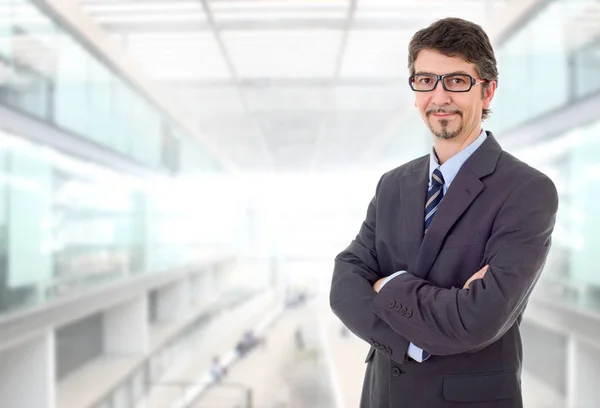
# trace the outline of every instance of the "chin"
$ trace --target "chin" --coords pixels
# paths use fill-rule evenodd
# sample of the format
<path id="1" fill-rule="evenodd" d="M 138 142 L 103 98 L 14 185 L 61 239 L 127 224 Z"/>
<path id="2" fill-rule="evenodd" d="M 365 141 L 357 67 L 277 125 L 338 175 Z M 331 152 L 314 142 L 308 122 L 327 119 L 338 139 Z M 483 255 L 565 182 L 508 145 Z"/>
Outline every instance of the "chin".
<path id="1" fill-rule="evenodd" d="M 454 133 L 438 132 L 434 132 L 434 135 L 438 138 L 445 140 L 449 140 L 453 139 L 457 137 L 459 133 Z"/>
<path id="2" fill-rule="evenodd" d="M 438 125 L 436 126 L 430 126 L 430 129 L 435 136 L 442 139 L 447 140 L 453 139 L 460 135 L 462 131 L 462 127 L 460 126 L 449 128 L 451 127 Z"/>

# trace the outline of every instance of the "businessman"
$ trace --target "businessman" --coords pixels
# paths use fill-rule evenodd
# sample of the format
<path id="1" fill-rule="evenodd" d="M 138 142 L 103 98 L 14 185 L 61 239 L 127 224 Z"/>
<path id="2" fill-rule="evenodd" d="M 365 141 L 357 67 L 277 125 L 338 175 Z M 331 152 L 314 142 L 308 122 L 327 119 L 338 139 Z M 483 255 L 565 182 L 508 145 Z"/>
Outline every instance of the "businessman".
<path id="1" fill-rule="evenodd" d="M 548 177 L 502 150 L 491 132 L 482 130 L 482 121 L 487 118 L 498 80 L 497 64 L 489 38 L 479 25 L 460 19 L 449 18 L 438 21 L 414 35 L 409 45 L 409 84 L 415 96 L 415 105 L 432 135 L 433 147 L 430 154 L 416 159 L 384 174 L 380 179 L 363 223 L 355 239 L 336 257 L 330 296 L 332 310 L 350 330 L 370 344 L 361 402 L 361 408 L 440 408 L 444 407 L 517 408 L 523 407 L 520 381 L 522 358 L 522 347 L 519 326 L 528 298 L 541 273 L 549 250 L 558 202 L 555 186 Z"/>

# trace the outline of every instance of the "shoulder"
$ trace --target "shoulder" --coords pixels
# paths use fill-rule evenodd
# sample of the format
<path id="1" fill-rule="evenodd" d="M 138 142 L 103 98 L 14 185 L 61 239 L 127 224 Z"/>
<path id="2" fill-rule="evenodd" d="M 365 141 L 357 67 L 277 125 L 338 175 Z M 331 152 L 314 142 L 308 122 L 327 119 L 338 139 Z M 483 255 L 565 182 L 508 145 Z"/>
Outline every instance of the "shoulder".
<path id="1" fill-rule="evenodd" d="M 551 180 L 548 176 L 539 170 L 522 161 L 511 154 L 503 150 L 500 155 L 496 169 L 494 173 L 497 176 L 513 179 L 518 182 L 524 182 L 531 179 L 544 179 Z"/>
<path id="2" fill-rule="evenodd" d="M 386 186 L 396 184 L 404 177 L 408 175 L 414 174 L 415 172 L 423 170 L 428 165 L 430 156 L 429 154 L 419 157 L 401 165 L 388 171 L 383 174 L 379 182 L 379 186 Z"/>
<path id="3" fill-rule="evenodd" d="M 493 183 L 502 188 L 507 193 L 507 197 L 530 196 L 534 196 L 536 200 L 547 200 L 554 202 L 558 200 L 558 195 L 556 187 L 553 181 L 545 174 L 541 171 L 520 160 L 506 151 L 502 151 L 497 164 L 496 170 L 492 175 Z"/>

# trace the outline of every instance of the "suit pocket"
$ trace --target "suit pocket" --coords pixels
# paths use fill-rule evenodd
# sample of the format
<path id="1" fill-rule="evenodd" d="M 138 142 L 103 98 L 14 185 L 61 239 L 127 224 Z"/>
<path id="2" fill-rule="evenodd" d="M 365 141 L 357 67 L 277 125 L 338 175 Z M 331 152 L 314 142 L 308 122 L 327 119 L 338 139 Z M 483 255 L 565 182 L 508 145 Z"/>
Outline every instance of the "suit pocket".
<path id="1" fill-rule="evenodd" d="M 520 380 L 515 370 L 508 372 L 491 373 L 487 374 L 455 375 L 444 376 L 443 381 L 443 393 L 445 400 L 453 402 L 478 402 L 491 401 L 515 398 L 521 393 Z"/>
<path id="2" fill-rule="evenodd" d="M 373 347 L 371 347 L 365 359 L 365 363 L 368 363 L 372 358 L 375 352 L 375 348 Z"/>

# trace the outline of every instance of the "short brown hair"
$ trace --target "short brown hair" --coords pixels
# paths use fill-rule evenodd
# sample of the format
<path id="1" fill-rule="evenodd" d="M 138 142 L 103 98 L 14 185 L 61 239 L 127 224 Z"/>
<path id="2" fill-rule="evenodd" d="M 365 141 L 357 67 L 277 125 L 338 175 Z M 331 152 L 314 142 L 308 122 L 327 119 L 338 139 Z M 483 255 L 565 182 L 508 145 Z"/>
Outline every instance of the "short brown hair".
<path id="1" fill-rule="evenodd" d="M 458 18 L 445 18 L 435 22 L 428 27 L 416 32 L 409 44 L 408 69 L 411 75 L 415 73 L 415 61 L 420 51 L 426 49 L 433 50 L 450 57 L 458 56 L 470 63 L 475 64 L 476 71 L 480 78 L 498 82 L 498 73 L 497 64 L 491 43 L 485 31 L 478 25 L 469 21 Z M 487 119 L 491 111 L 483 108 L 482 120 Z M 488 84 L 482 83 L 482 96 Z"/>

